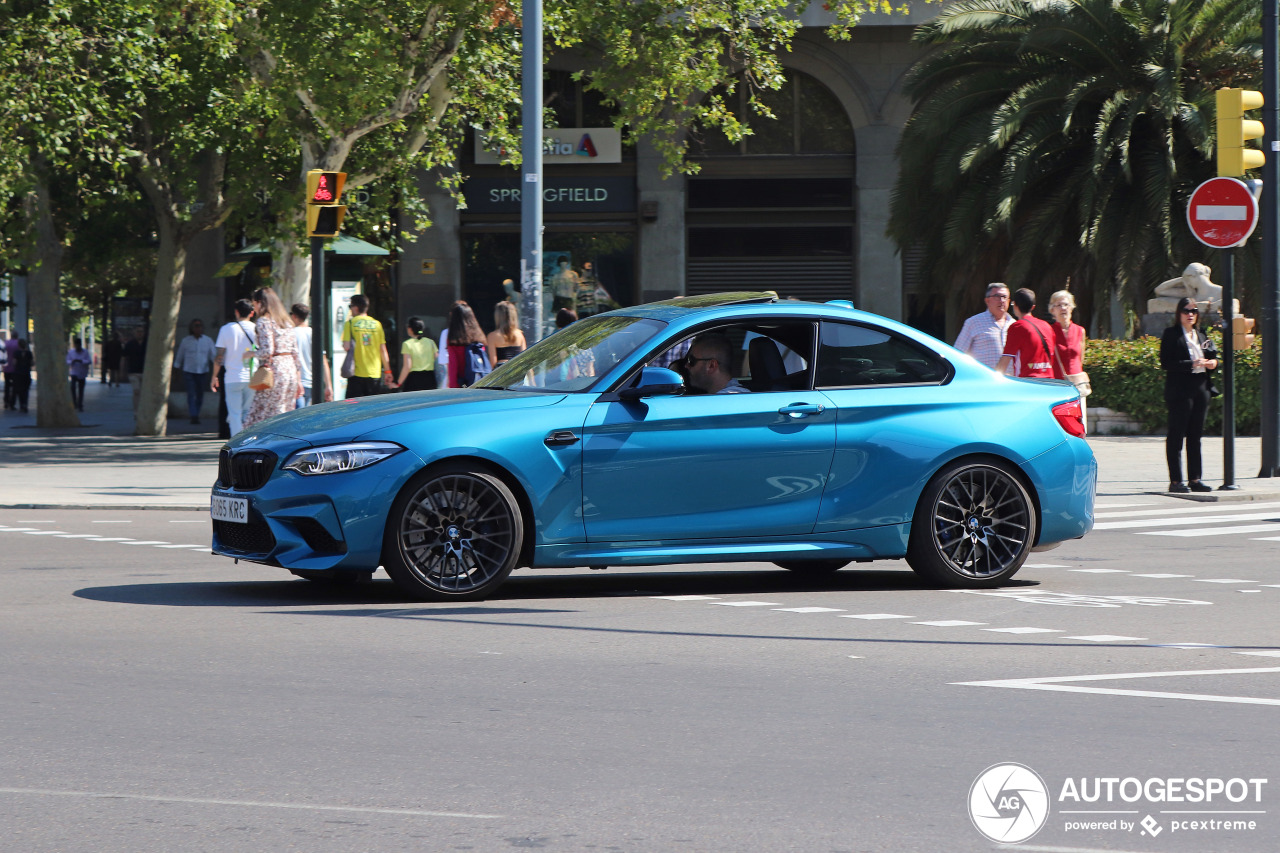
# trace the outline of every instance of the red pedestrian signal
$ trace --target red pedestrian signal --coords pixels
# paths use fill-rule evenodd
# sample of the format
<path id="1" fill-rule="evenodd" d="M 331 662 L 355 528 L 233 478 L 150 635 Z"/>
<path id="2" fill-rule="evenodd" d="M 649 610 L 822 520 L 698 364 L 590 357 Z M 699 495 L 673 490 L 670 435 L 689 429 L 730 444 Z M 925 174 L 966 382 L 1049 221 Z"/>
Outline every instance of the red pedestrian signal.
<path id="1" fill-rule="evenodd" d="M 309 237 L 332 237 L 339 233 L 346 208 L 340 201 L 347 173 L 318 170 L 312 170 L 307 173 L 307 233 Z"/>

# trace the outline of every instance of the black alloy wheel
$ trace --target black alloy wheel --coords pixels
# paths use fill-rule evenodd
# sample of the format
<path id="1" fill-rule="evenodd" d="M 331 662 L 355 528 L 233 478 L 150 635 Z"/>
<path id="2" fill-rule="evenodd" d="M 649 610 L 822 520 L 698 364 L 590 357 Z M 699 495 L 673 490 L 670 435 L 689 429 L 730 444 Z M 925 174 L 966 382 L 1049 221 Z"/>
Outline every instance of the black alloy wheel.
<path id="1" fill-rule="evenodd" d="M 423 600 L 474 600 L 487 596 L 504 582 L 518 562 L 524 535 L 523 520 L 515 496 L 501 479 L 483 470 L 462 465 L 444 465 L 423 471 L 404 488 L 394 504 L 387 526 L 384 544 L 384 565 L 391 578 L 408 594 Z"/>
<path id="2" fill-rule="evenodd" d="M 935 475 L 923 492 L 913 519 L 907 557 L 908 563 L 922 577 L 947 587 L 980 588 L 997 586 L 1011 578 L 1024 563 L 1034 542 L 1036 523 L 1034 503 L 1016 475 L 1001 462 L 955 462 Z"/>

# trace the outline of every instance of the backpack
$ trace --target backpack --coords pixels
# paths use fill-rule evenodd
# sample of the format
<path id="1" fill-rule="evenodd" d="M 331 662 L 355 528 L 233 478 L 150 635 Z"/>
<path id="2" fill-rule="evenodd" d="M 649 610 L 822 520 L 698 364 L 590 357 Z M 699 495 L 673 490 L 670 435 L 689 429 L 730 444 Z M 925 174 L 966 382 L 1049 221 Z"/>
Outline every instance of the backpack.
<path id="1" fill-rule="evenodd" d="M 485 344 L 481 342 L 474 342 L 466 345 L 463 360 L 459 368 L 458 375 L 461 387 L 469 387 L 482 377 L 491 373 L 491 367 Z"/>

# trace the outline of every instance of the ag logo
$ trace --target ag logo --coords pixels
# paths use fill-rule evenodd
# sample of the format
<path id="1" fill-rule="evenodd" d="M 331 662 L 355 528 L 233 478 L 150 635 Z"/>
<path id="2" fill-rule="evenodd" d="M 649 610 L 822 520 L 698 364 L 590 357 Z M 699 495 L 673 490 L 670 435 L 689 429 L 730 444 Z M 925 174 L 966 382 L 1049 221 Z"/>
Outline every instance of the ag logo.
<path id="1" fill-rule="evenodd" d="M 971 787 L 968 806 L 971 819 L 978 831 L 992 841 L 999 843 L 1018 843 L 1028 840 L 1042 828 L 1049 814 L 1049 798 L 1046 785 L 1037 773 L 1026 766 L 1014 763 L 1004 763 L 991 766 L 978 776 Z"/>

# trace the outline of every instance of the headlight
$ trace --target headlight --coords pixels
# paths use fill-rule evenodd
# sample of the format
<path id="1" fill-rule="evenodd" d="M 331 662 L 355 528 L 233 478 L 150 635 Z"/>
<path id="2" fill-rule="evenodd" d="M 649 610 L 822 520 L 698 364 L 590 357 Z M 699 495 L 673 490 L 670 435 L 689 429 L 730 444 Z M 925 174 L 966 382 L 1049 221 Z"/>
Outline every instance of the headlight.
<path id="1" fill-rule="evenodd" d="M 334 445 L 297 452 L 291 456 L 283 466 L 284 470 L 291 470 L 303 475 L 314 475 L 334 473 L 354 470 L 372 465 L 405 449 L 395 443 L 372 441 Z"/>

